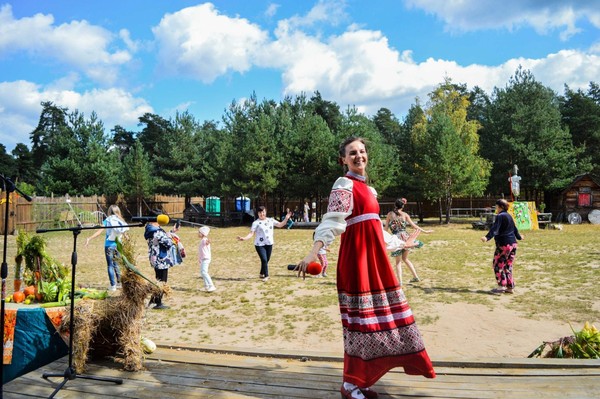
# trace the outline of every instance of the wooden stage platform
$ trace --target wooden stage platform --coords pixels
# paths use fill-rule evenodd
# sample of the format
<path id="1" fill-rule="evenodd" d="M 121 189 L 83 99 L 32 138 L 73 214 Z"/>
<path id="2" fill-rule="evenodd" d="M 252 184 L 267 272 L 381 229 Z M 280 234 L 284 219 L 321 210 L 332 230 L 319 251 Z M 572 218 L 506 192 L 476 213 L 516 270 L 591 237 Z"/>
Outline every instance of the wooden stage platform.
<path id="1" fill-rule="evenodd" d="M 141 372 L 125 372 L 111 359 L 91 362 L 86 375 L 123 378 L 122 384 L 77 378 L 68 381 L 55 397 L 64 399 L 115 398 L 165 399 L 237 398 L 340 398 L 339 390 L 342 373 L 342 362 L 339 356 L 311 353 L 301 355 L 279 351 L 275 354 L 206 348 L 160 348 L 145 360 L 146 370 Z M 538 398 L 583 399 L 600 397 L 600 360 L 541 359 L 433 359 L 438 378 L 432 379 L 405 375 L 400 369 L 393 369 L 374 386 L 382 399 L 393 398 L 512 398 L 519 399 Z M 5 384 L 3 388 L 4 399 L 46 398 L 51 394 L 62 378 L 43 379 L 42 372 L 61 373 L 66 369 L 68 358 L 64 358 Z"/>

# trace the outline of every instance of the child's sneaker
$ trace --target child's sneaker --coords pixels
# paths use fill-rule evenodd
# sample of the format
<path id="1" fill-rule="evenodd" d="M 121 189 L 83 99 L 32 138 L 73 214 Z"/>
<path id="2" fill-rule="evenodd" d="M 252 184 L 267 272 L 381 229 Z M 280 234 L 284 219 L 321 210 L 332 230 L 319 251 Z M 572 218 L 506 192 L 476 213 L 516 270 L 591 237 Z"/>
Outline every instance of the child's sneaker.
<path id="1" fill-rule="evenodd" d="M 208 292 L 212 292 L 216 291 L 216 287 L 214 286 L 210 286 L 212 287 L 209 287 L 205 290 Z"/>

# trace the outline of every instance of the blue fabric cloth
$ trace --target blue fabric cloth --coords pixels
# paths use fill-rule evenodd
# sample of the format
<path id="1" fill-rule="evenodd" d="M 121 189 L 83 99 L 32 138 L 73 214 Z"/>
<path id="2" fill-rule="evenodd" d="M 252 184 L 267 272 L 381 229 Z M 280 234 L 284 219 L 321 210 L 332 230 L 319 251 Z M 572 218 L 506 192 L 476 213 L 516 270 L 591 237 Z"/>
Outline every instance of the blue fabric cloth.
<path id="1" fill-rule="evenodd" d="M 171 258 L 171 249 L 174 244 L 172 238 L 168 236 L 166 232 L 161 228 L 148 223 L 145 228 L 144 237 L 147 241 L 149 250 L 149 258 L 151 266 L 156 269 L 167 269 L 175 265 L 175 260 Z"/>
<path id="2" fill-rule="evenodd" d="M 255 245 L 255 248 L 261 261 L 261 265 L 260 274 L 265 277 L 269 277 L 268 263 L 270 259 L 272 251 L 272 245 L 260 245 L 262 246 Z"/>
<path id="3" fill-rule="evenodd" d="M 47 316 L 43 308 L 18 308 L 13 346 L 12 360 L 11 364 L 3 366 L 3 383 L 6 383 L 14 379 L 55 361 L 68 354 L 68 347 L 58 333 L 50 320 Z"/>
<path id="4" fill-rule="evenodd" d="M 494 223 L 486 236 L 487 241 L 494 237 L 497 246 L 503 246 L 516 243 L 518 238 L 520 241 L 522 238 L 517 228 L 511 215 L 507 211 L 502 211 L 496 215 Z"/>
<path id="5" fill-rule="evenodd" d="M 110 240 L 110 229 L 106 229 L 105 232 L 105 248 L 110 247 L 115 247 L 115 249 L 117 245 L 116 241 L 112 240 Z M 107 219 L 103 221 L 103 225 L 106 227 L 110 227 L 110 225 L 108 219 Z"/>
<path id="6" fill-rule="evenodd" d="M 112 286 L 116 286 L 116 284 L 120 283 L 121 274 L 119 265 L 114 259 L 115 254 L 117 250 L 116 246 L 112 247 L 105 247 L 105 256 L 107 264 L 107 268 L 110 284 Z"/>

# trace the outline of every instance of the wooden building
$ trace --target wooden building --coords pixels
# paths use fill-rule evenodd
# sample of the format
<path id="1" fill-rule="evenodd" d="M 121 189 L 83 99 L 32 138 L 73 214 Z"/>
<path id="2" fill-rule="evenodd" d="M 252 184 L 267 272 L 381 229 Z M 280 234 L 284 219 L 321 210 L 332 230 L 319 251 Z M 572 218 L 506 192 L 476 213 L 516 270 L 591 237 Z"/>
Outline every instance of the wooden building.
<path id="1" fill-rule="evenodd" d="M 573 182 L 561 193 L 561 206 L 565 221 L 570 213 L 578 213 L 581 217 L 582 222 L 588 221 L 588 214 L 595 209 L 600 209 L 600 180 L 590 174 L 584 174 L 575 178 Z"/>

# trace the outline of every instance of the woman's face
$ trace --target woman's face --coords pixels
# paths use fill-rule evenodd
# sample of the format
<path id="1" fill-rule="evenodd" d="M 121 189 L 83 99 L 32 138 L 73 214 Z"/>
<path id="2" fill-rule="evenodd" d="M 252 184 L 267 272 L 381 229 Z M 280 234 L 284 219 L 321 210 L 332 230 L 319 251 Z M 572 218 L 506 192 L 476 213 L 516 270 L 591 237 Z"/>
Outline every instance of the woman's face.
<path id="1" fill-rule="evenodd" d="M 259 219 L 263 220 L 266 219 L 266 209 L 264 210 L 258 211 L 258 215 Z"/>
<path id="2" fill-rule="evenodd" d="M 343 163 L 348 167 L 349 171 L 358 175 L 364 176 L 366 173 L 366 168 L 368 161 L 368 157 L 366 149 L 364 144 L 361 141 L 357 140 L 346 145 L 345 150 L 345 155 L 342 159 Z"/>

